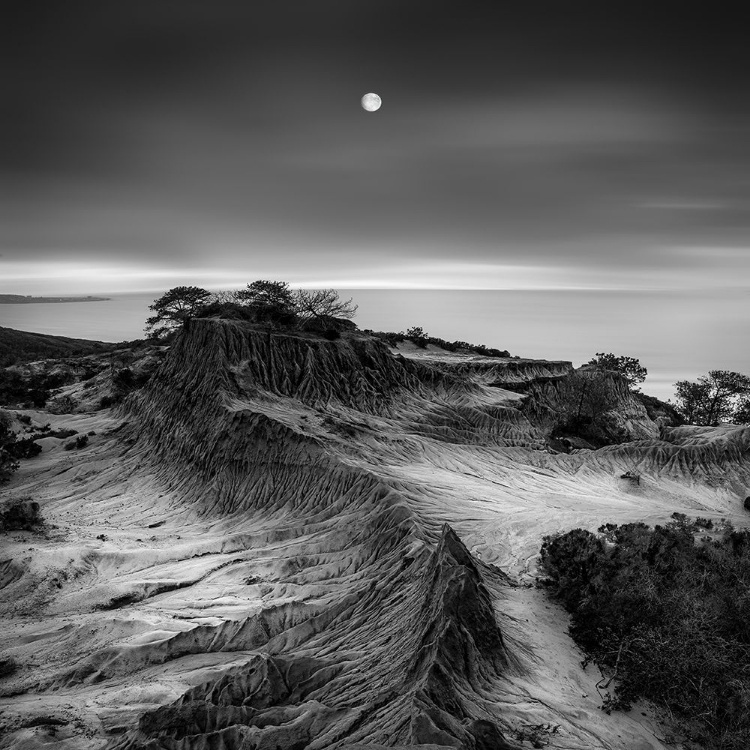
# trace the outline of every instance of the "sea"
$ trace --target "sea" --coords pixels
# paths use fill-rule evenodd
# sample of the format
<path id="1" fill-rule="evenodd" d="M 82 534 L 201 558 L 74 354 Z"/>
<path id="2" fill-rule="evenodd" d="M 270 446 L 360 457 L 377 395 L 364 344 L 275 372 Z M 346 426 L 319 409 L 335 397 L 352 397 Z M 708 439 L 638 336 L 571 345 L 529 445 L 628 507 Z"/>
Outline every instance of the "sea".
<path id="1" fill-rule="evenodd" d="M 578 367 L 600 351 L 636 357 L 649 372 L 641 390 L 662 399 L 672 399 L 676 380 L 692 380 L 714 368 L 750 373 L 750 289 L 673 291 L 477 290 L 340 289 L 342 298 L 351 298 L 359 307 L 355 320 L 361 329 L 398 332 L 420 325 L 428 335 L 495 347 L 521 357 L 571 361 Z M 110 293 L 87 289 L 86 294 L 109 297 L 108 301 L 28 304 L 0 304 L 0 326 L 55 335 L 115 342 L 144 337 L 143 326 L 158 292 Z"/>

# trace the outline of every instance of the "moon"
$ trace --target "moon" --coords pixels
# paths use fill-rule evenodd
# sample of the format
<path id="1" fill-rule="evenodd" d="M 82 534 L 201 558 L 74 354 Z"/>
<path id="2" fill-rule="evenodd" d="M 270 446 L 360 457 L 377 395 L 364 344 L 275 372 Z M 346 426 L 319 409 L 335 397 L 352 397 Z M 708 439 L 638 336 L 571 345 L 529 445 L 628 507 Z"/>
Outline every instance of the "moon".
<path id="1" fill-rule="evenodd" d="M 367 93 L 362 97 L 361 102 L 361 106 L 367 111 L 372 112 L 377 110 L 381 107 L 382 101 L 380 96 L 374 93 Z"/>

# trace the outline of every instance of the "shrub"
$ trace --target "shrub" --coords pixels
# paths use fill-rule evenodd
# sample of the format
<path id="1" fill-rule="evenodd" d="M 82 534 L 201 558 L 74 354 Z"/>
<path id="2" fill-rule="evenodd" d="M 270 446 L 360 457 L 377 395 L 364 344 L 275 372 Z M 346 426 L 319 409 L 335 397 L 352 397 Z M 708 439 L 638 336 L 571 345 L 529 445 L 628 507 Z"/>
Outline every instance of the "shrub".
<path id="1" fill-rule="evenodd" d="M 9 481 L 13 473 L 17 470 L 19 465 L 17 459 L 6 449 L 15 442 L 15 436 L 12 430 L 12 417 L 9 412 L 0 410 L 0 484 Z"/>
<path id="2" fill-rule="evenodd" d="M 100 400 L 99 405 L 101 409 L 108 408 L 118 402 L 113 396 L 109 395 L 104 395 Z"/>
<path id="3" fill-rule="evenodd" d="M 134 386 L 134 374 L 132 370 L 126 367 L 116 372 L 112 379 L 113 385 L 116 389 L 129 390 Z"/>
<path id="4" fill-rule="evenodd" d="M 63 428 L 58 430 L 46 432 L 44 436 L 48 437 L 52 437 L 60 439 L 65 439 L 74 435 L 78 434 L 76 430 L 68 428 Z M 31 436 L 35 438 L 37 436 Z"/>
<path id="5" fill-rule="evenodd" d="M 460 350 L 476 353 L 489 357 L 510 358 L 508 350 L 501 350 L 480 345 L 476 345 L 463 341 L 447 341 L 441 338 L 426 335 L 422 328 L 416 327 L 406 332 L 377 332 L 366 328 L 363 332 L 387 342 L 389 346 L 394 347 L 405 340 L 411 340 L 423 349 L 428 344 L 432 344 L 448 351 L 454 352 Z"/>
<path id="6" fill-rule="evenodd" d="M 33 530 L 37 527 L 43 524 L 39 503 L 28 497 L 8 500 L 0 506 L 0 530 L 6 531 L 21 530 Z"/>
<path id="7" fill-rule="evenodd" d="M 32 458 L 38 455 L 42 452 L 42 447 L 35 441 L 33 437 L 29 437 L 21 439 L 17 439 L 13 442 L 6 445 L 5 448 L 8 454 L 17 459 L 25 459 Z"/>
<path id="8" fill-rule="evenodd" d="M 75 440 L 64 444 L 64 449 L 67 450 L 80 449 L 84 447 L 88 444 L 88 436 L 84 435 L 79 435 Z"/>
<path id="9" fill-rule="evenodd" d="M 696 544 L 693 530 L 710 527 L 708 519 L 691 520 L 679 513 L 670 524 L 652 529 L 643 524 L 605 525 L 599 529 L 600 535 L 579 529 L 544 540 L 541 555 L 542 568 L 549 577 L 547 584 L 572 615 L 571 635 L 615 680 L 614 695 L 605 700 L 604 710 L 627 708 L 638 698 L 650 699 L 678 717 L 681 731 L 706 748 L 727 750 L 749 746 L 750 736 L 750 618 L 750 530 L 734 531 L 729 527 L 719 541 L 705 537 Z"/>
<path id="10" fill-rule="evenodd" d="M 19 464 L 17 460 L 7 452 L 4 448 L 0 448 L 0 484 L 9 481 L 15 471 L 19 468 Z"/>
<path id="11" fill-rule="evenodd" d="M 64 396 L 58 396 L 50 401 L 47 406 L 48 411 L 54 414 L 68 414 L 73 412 L 78 405 L 78 403 L 71 397 L 66 395 Z"/>
<path id="12" fill-rule="evenodd" d="M 19 667 L 17 661 L 11 657 L 0 659 L 0 678 L 10 676 L 16 672 Z"/>
<path id="13" fill-rule="evenodd" d="M 231 320 L 241 320 L 250 322 L 255 321 L 256 317 L 255 312 L 247 306 L 231 301 L 214 301 L 200 309 L 199 317 L 206 318 L 212 317 Z"/>
<path id="14" fill-rule="evenodd" d="M 426 348 L 428 341 L 428 336 L 421 326 L 416 326 L 408 329 L 406 332 L 405 337 L 413 342 L 414 344 L 420 348 Z"/>

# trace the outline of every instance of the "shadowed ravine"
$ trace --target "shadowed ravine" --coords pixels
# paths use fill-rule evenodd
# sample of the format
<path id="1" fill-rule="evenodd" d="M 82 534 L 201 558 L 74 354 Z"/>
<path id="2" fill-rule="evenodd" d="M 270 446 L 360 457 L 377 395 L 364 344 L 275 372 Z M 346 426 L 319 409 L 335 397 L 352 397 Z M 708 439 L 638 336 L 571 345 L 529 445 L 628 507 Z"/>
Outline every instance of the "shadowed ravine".
<path id="1" fill-rule="evenodd" d="M 557 455 L 546 449 L 542 428 L 546 411 L 555 407 L 551 390 L 537 413 L 521 409 L 524 397 L 502 387 L 523 382 L 547 390 L 570 369 L 569 363 L 394 355 L 382 342 L 354 333 L 335 341 L 256 330 L 231 321 L 195 320 L 181 335 L 148 385 L 128 398 L 117 413 L 76 416 L 83 428 L 94 425 L 104 438 L 76 457 L 52 451 L 14 481 L 11 491 L 38 497 L 51 528 L 46 537 L 11 539 L 3 569 L 1 615 L 9 624 L 1 645 L 21 667 L 0 682 L 7 734 L 0 747 L 241 749 L 437 746 L 484 750 L 534 746 L 521 728 L 539 725 L 538 746 L 619 750 L 662 748 L 657 725 L 635 715 L 603 714 L 595 686 L 600 674 L 580 667 L 581 656 L 565 633 L 566 619 L 531 583 L 542 535 L 557 531 L 630 520 L 661 521 L 676 510 L 733 517 L 742 511 L 736 499 L 750 483 L 750 430 L 738 428 L 661 428 L 623 392 L 623 418 L 638 440 L 594 451 Z M 619 478 L 629 469 L 642 475 L 638 487 Z"/>

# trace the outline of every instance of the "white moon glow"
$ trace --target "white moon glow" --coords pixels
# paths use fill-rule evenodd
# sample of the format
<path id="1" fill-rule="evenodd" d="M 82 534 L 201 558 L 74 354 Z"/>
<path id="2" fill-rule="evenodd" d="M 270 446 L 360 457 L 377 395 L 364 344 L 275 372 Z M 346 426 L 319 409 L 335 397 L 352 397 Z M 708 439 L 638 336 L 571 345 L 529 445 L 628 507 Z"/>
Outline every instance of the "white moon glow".
<path id="1" fill-rule="evenodd" d="M 379 109 L 382 102 L 380 96 L 374 93 L 368 93 L 362 97 L 361 102 L 362 107 L 366 110 L 371 112 Z"/>

